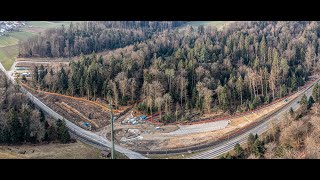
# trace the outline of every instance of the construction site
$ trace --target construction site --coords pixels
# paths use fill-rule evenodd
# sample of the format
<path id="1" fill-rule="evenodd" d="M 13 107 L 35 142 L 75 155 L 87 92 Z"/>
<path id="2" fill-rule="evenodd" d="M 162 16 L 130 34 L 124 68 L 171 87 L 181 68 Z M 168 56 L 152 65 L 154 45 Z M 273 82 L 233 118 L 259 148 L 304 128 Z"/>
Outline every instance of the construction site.
<path id="1" fill-rule="evenodd" d="M 95 131 L 102 127 L 107 126 L 110 122 L 110 113 L 102 108 L 92 104 L 85 101 L 77 100 L 56 95 L 50 94 L 41 93 L 37 93 L 36 96 L 43 102 L 67 119 L 75 123 L 80 126 L 89 130 Z"/>
<path id="2" fill-rule="evenodd" d="M 33 93 L 34 95 L 51 108 L 60 114 L 65 118 L 75 123 L 79 126 L 83 128 L 88 130 L 95 131 L 102 127 L 106 126 L 111 123 L 109 122 L 110 116 L 109 109 L 97 103 L 84 99 L 52 93 L 47 92 L 38 90 L 38 88 L 32 87 L 27 83 L 22 85 Z M 25 75 L 27 81 L 32 80 L 32 76 L 34 72 L 34 68 L 42 66 L 46 69 L 51 68 L 55 74 L 62 66 L 66 68 L 69 66 L 69 62 L 65 61 L 54 61 L 50 62 L 42 61 L 32 61 L 16 61 L 9 72 L 13 77 L 18 78 Z"/>
<path id="3" fill-rule="evenodd" d="M 211 113 L 212 114 L 195 115 L 190 122 L 186 123 L 182 122 L 165 125 L 156 121 L 158 117 L 157 113 L 151 117 L 143 114 L 137 110 L 133 110 L 132 106 L 120 107 L 120 110 L 114 110 L 114 131 L 115 143 L 132 150 L 149 151 L 165 150 L 185 148 L 213 142 L 226 137 L 248 126 L 253 123 L 258 122 L 264 116 L 271 113 L 284 106 L 301 93 L 297 92 L 260 107 L 252 111 L 230 115 L 221 112 Z M 110 120 L 111 116 L 110 110 L 108 104 L 104 100 L 99 98 L 95 101 L 53 93 L 41 91 L 24 84 L 25 88 L 28 88 L 36 97 L 55 111 L 84 129 L 92 131 L 105 137 L 110 140 L 111 134 Z M 46 67 L 57 69 L 62 66 L 68 66 L 67 62 L 62 63 L 60 62 L 43 63 L 39 62 L 17 62 L 15 68 L 16 72 L 32 73 L 33 67 L 42 65 Z M 311 77 L 309 83 L 313 80 L 318 77 Z"/>
<path id="4" fill-rule="evenodd" d="M 301 91 L 282 98 L 272 103 L 259 108 L 255 110 L 228 117 L 222 117 L 206 120 L 206 123 L 201 123 L 197 122 L 191 125 L 177 124 L 166 125 L 156 124 L 149 121 L 140 121 L 139 119 L 137 124 L 130 123 L 130 119 L 138 119 L 141 117 L 133 117 L 132 113 L 128 113 L 123 116 L 121 120 L 117 120 L 114 125 L 115 133 L 115 142 L 126 148 L 134 150 L 146 151 L 169 150 L 190 147 L 210 143 L 218 140 L 230 136 L 240 130 L 246 128 L 252 124 L 257 122 L 267 115 L 272 113 L 283 107 L 301 94 Z M 110 128 L 106 128 L 107 133 L 105 134 L 109 140 L 110 135 Z M 317 77 L 312 77 L 308 84 Z M 129 123 L 124 124 L 125 122 Z"/>

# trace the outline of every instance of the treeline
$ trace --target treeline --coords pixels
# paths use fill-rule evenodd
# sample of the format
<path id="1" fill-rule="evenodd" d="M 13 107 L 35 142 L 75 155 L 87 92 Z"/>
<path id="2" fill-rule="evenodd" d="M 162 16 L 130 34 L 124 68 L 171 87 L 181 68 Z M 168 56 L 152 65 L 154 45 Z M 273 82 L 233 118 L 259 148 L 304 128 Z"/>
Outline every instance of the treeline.
<path id="1" fill-rule="evenodd" d="M 144 31 L 157 32 L 161 32 L 165 30 L 169 30 L 173 29 L 182 25 L 187 22 L 181 21 L 105 21 L 103 22 L 107 29 L 108 28 L 127 29 L 140 29 Z"/>
<path id="2" fill-rule="evenodd" d="M 42 111 L 34 107 L 32 103 L 28 101 L 26 97 L 17 91 L 6 79 L 4 75 L 0 72 L 0 97 L 2 97 L 0 100 L 0 144 L 17 144 L 30 142 L 30 143 L 53 142 L 57 142 L 68 143 L 70 140 L 70 135 L 66 126 L 64 122 L 60 120 L 55 123 L 55 122 L 49 120 Z"/>
<path id="3" fill-rule="evenodd" d="M 26 42 L 19 44 L 19 57 L 70 57 L 80 55 L 81 53 L 85 54 L 89 54 L 93 52 L 100 52 L 106 50 L 110 50 L 123 47 L 150 38 L 153 33 L 161 31 L 165 29 L 172 29 L 183 24 L 183 21 L 101 21 L 98 22 L 94 21 L 89 21 L 87 22 L 82 22 L 74 24 L 70 24 L 69 28 L 62 27 L 60 28 L 55 28 L 45 31 L 43 35 L 38 35 L 27 40 Z"/>
<path id="4" fill-rule="evenodd" d="M 79 61 L 71 63 L 68 69 L 63 68 L 57 73 L 48 73 L 41 79 L 36 81 L 44 88 L 57 92 L 84 97 L 94 100 L 98 97 L 105 97 L 109 92 L 116 106 L 125 105 L 130 101 L 142 99 L 144 100 L 135 107 L 146 113 L 163 112 L 162 122 L 172 122 L 180 119 L 190 120 L 191 115 L 196 112 L 206 113 L 215 112 L 219 110 L 233 112 L 253 109 L 262 104 L 266 104 L 277 98 L 281 98 L 303 86 L 312 72 L 319 69 L 319 26 L 318 22 L 236 22 L 219 32 L 216 28 L 199 26 L 197 30 L 189 26 L 186 30 L 174 31 L 165 31 L 153 37 L 149 40 L 109 52 L 103 57 L 97 57 L 93 54 L 90 58 L 82 56 Z M 52 72 L 48 68 L 45 72 Z"/>
<path id="5" fill-rule="evenodd" d="M 220 157 L 224 159 L 259 159 L 263 158 L 268 159 L 276 159 L 280 158 L 289 159 L 316 159 L 320 158 L 319 133 L 320 135 L 320 100 L 316 98 L 320 96 L 319 85 L 316 85 L 312 96 L 308 99 L 306 95 L 303 96 L 300 102 L 301 106 L 295 113 L 292 108 L 288 113 L 284 115 L 280 123 L 274 123 L 270 124 L 268 131 L 260 137 L 256 135 L 250 134 L 248 138 L 248 143 L 245 149 L 238 144 L 235 145 L 233 152 L 232 152 Z"/>

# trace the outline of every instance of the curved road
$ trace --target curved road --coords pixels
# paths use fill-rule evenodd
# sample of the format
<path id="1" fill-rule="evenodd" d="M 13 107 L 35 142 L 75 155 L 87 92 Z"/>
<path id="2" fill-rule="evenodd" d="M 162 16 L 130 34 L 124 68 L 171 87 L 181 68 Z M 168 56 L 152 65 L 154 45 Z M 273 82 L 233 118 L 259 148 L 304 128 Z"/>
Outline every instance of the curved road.
<path id="1" fill-rule="evenodd" d="M 301 98 L 305 93 L 309 98 L 312 94 L 313 85 L 317 82 L 319 82 L 320 78 L 318 80 L 302 91 L 305 91 L 300 96 L 293 100 L 279 111 L 268 117 L 264 122 L 257 126 L 247 131 L 246 131 L 240 135 L 229 140 L 227 140 L 213 147 L 214 148 L 187 158 L 189 159 L 211 159 L 215 158 L 232 150 L 237 143 L 241 144 L 241 145 L 246 143 L 249 135 L 251 133 L 260 135 L 268 130 L 268 126 L 271 122 L 275 121 L 275 123 L 279 123 L 282 115 L 290 110 L 291 106 L 295 111 L 299 108 L 300 104 L 297 102 L 301 100 Z"/>
<path id="2" fill-rule="evenodd" d="M 267 131 L 269 123 L 275 120 L 277 124 L 282 115 L 286 112 L 292 107 L 294 110 L 298 109 L 299 105 L 297 102 L 299 101 L 304 93 L 308 96 L 307 97 L 311 96 L 314 83 L 304 90 L 301 91 L 305 91 L 297 98 L 293 100 L 279 111 L 264 119 L 264 122 L 255 127 L 248 130 L 244 132 L 240 135 L 225 141 L 213 147 L 214 148 L 190 157 L 190 159 L 211 159 L 219 156 L 233 149 L 235 144 L 239 143 L 242 144 L 246 143 L 248 136 L 250 133 L 259 135 Z M 111 147 L 111 143 L 106 138 L 85 130 L 79 127 L 71 122 L 66 120 L 66 124 L 72 134 L 76 135 L 80 140 L 86 143 L 100 148 L 101 149 Z M 25 88 L 21 87 L 20 91 L 24 93 L 28 96 L 30 100 L 40 108 L 56 119 L 65 119 L 60 115 L 48 107 L 26 90 Z M 129 157 L 131 159 L 147 159 L 143 155 L 124 148 L 118 145 L 115 145 L 115 149 Z M 13 78 L 9 74 L 3 67 L 0 62 L 0 68 L 13 83 L 16 84 Z M 320 80 L 318 78 L 317 82 Z"/>
<path id="3" fill-rule="evenodd" d="M 31 101 L 41 109 L 51 116 L 57 120 L 60 119 L 65 119 L 66 125 L 69 129 L 70 132 L 77 137 L 82 141 L 88 144 L 93 145 L 100 148 L 100 149 L 109 148 L 111 147 L 111 142 L 101 136 L 94 134 L 93 132 L 87 131 L 79 127 L 71 122 L 67 120 L 47 106 L 34 96 L 30 93 L 24 88 L 20 86 L 20 91 L 26 95 Z M 147 159 L 147 158 L 140 154 L 124 148 L 118 145 L 115 145 L 115 150 L 126 155 L 128 158 L 133 159 Z M 0 70 L 2 70 L 8 78 L 9 79 L 11 80 L 14 85 L 16 85 L 16 82 L 10 74 L 5 70 L 3 66 L 0 61 Z"/>

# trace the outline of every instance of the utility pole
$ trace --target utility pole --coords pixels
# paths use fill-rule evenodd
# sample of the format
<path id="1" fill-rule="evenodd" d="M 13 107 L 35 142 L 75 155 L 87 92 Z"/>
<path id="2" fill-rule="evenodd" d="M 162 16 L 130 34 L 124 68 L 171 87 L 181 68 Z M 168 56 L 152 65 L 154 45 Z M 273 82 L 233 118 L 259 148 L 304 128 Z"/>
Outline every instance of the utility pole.
<path id="1" fill-rule="evenodd" d="M 111 115 L 111 158 L 114 159 L 114 134 L 113 119 L 113 114 L 112 105 L 111 98 L 109 95 L 109 103 Z"/>

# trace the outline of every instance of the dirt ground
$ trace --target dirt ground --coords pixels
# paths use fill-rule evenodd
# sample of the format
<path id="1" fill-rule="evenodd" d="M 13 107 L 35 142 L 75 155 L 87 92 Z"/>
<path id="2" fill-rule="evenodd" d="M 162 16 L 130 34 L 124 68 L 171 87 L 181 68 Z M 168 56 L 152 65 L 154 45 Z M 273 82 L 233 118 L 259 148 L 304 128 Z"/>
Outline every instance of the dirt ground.
<path id="1" fill-rule="evenodd" d="M 290 102 L 290 100 L 299 95 L 299 92 L 288 98 L 289 102 L 280 101 L 270 106 L 249 114 L 244 116 L 233 118 L 230 119 L 231 123 L 224 129 L 207 132 L 196 133 L 185 135 L 169 135 L 168 132 L 172 132 L 180 128 L 178 125 L 172 125 L 160 126 L 160 130 L 155 128 L 157 126 L 146 123 L 144 124 L 135 124 L 137 125 L 128 124 L 124 125 L 119 122 L 115 122 L 115 138 L 117 143 L 123 146 L 133 150 L 156 150 L 173 149 L 180 148 L 208 143 L 219 139 L 220 138 L 238 130 L 249 124 L 259 120 L 261 116 L 265 115 L 272 112 Z M 128 112 L 121 120 L 123 120 L 131 116 Z M 108 139 L 110 136 L 110 127 L 109 132 L 106 134 Z M 207 124 L 202 124 L 205 126 Z"/>
<path id="2" fill-rule="evenodd" d="M 273 112 L 289 102 L 280 101 L 279 102 L 257 111 L 243 116 L 229 119 L 231 123 L 226 128 L 208 132 L 195 133 L 186 135 L 168 135 L 168 133 L 178 130 L 180 126 L 174 125 L 158 126 L 142 121 L 135 125 L 128 123 L 123 124 L 131 115 L 131 111 L 130 111 L 115 121 L 115 137 L 116 143 L 133 150 L 148 150 L 173 149 L 197 145 L 214 141 L 226 135 L 236 131 L 245 126 L 260 119 L 261 116 Z M 110 139 L 110 121 L 109 123 L 110 116 L 109 111 L 103 109 L 88 102 L 76 100 L 55 95 L 50 95 L 41 93 L 37 93 L 36 96 L 42 101 L 57 112 L 69 120 L 84 128 L 83 123 L 89 121 L 92 125 L 92 130 Z M 289 98 L 289 101 L 298 95 L 300 94 L 295 94 Z M 221 113 L 207 115 L 208 117 L 213 115 L 216 116 L 221 115 Z M 87 119 L 91 113 L 92 118 L 90 121 Z M 205 126 L 208 124 L 202 124 Z"/>
<path id="3" fill-rule="evenodd" d="M 85 122 L 89 122 L 92 126 L 91 130 L 96 131 L 103 127 L 104 127 L 110 124 L 110 112 L 105 110 L 90 103 L 84 101 L 80 101 L 54 95 L 47 94 L 41 93 L 35 93 L 34 95 L 51 108 L 60 114 L 67 119 L 71 121 L 84 128 L 87 128 L 82 124 Z M 91 119 L 89 119 L 89 115 L 91 115 Z M 67 107 L 71 107 L 73 109 L 71 109 Z"/>
<path id="4" fill-rule="evenodd" d="M 28 72 L 32 75 L 34 72 L 34 68 L 35 66 L 39 67 L 42 65 L 43 65 L 45 69 L 50 68 L 48 67 L 52 68 L 53 72 L 56 73 L 59 69 L 60 71 L 61 66 L 68 70 L 69 66 L 69 62 L 65 61 L 44 62 L 30 61 L 16 61 L 16 63 L 14 67 L 12 67 L 11 71 L 14 75 L 16 78 L 19 74 L 23 73 Z M 17 70 L 14 68 L 27 68 L 24 70 Z"/>
<path id="5" fill-rule="evenodd" d="M 99 159 L 100 154 L 100 150 L 84 144 L 80 142 L 68 144 L 56 144 L 36 145 L 8 146 L 0 146 L 0 159 Z"/>
<path id="6" fill-rule="evenodd" d="M 114 130 L 115 134 L 114 133 L 116 143 L 122 145 L 120 146 L 126 147 L 130 149 L 143 149 L 145 150 L 150 148 L 154 149 L 161 148 L 158 143 L 162 142 L 162 138 L 164 141 L 165 139 L 161 137 L 164 136 L 160 134 L 167 133 L 168 133 L 176 130 L 180 128 L 176 125 L 171 125 L 163 126 L 162 125 L 160 129 L 156 129 L 157 126 L 155 126 L 149 123 L 133 125 L 123 125 L 122 126 L 120 122 L 115 122 L 114 126 Z M 107 130 L 106 137 L 110 140 L 111 138 L 110 129 L 110 125 L 106 128 Z M 144 139 L 149 136 L 150 134 L 151 138 Z"/>
<path id="7" fill-rule="evenodd" d="M 17 61 L 16 66 L 17 67 L 26 67 L 31 68 L 36 65 L 40 67 L 41 63 L 44 67 L 45 68 L 51 67 L 55 68 L 61 66 L 61 65 L 66 66 L 70 63 L 68 62 L 61 62 L 63 61 L 59 62 L 39 62 L 23 61 Z"/>

